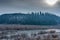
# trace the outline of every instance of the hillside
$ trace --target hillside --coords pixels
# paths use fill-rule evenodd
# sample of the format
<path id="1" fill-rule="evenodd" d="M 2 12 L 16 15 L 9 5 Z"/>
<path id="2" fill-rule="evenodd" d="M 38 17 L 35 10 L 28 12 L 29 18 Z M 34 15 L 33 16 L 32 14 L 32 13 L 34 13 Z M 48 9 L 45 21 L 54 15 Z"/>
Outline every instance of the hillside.
<path id="1" fill-rule="evenodd" d="M 31 14 L 18 13 L 6 14 L 0 15 L 0 24 L 16 24 L 29 25 L 56 25 L 60 23 L 60 17 L 57 16 L 53 14 L 47 13 L 38 12 L 36 13 L 32 12 Z"/>

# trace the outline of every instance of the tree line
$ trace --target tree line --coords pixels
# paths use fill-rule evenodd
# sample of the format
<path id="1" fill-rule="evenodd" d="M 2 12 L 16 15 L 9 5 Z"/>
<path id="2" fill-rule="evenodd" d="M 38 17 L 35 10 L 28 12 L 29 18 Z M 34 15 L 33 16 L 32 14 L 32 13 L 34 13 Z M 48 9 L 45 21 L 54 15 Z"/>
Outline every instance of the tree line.
<path id="1" fill-rule="evenodd" d="M 46 12 L 47 13 L 42 13 L 41 11 L 39 12 L 33 12 L 25 14 L 23 13 L 18 13 L 6 14 L 0 15 L 0 24 L 17 24 L 30 25 L 56 25 L 60 23 L 60 17 L 57 16 L 53 14 Z"/>

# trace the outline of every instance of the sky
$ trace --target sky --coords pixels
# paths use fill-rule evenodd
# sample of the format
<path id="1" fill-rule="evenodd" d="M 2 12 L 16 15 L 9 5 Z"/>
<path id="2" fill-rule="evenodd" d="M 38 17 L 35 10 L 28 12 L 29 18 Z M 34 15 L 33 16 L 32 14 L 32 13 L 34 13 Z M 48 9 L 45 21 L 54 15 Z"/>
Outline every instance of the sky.
<path id="1" fill-rule="evenodd" d="M 53 5 L 51 5 L 46 2 L 46 0 L 0 0 L 0 14 L 2 14 L 9 13 L 7 14 L 12 13 L 17 13 L 22 12 L 23 13 L 36 12 L 42 11 L 43 12 L 49 12 L 53 14 L 55 14 L 59 16 L 60 16 L 60 0 L 59 0 Z M 53 2 L 54 2 L 54 1 L 53 0 Z"/>

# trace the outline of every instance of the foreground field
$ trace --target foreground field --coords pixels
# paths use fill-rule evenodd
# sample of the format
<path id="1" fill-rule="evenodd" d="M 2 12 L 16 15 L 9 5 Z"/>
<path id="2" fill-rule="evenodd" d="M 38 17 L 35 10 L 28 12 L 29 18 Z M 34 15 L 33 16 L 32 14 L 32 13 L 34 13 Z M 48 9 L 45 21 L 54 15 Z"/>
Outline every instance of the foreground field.
<path id="1" fill-rule="evenodd" d="M 12 24 L 8 25 L 4 24 L 6 25 L 0 25 L 0 40 L 60 40 L 60 34 L 60 29 L 57 29 L 59 28 L 59 26 L 55 26 L 57 25 L 53 26 L 46 26 L 34 25 L 13 25 L 15 24 L 11 25 Z M 57 31 L 56 33 L 56 28 L 57 30 L 58 31 L 59 31 L 58 33 Z M 50 29 L 55 29 L 53 30 Z M 49 30 L 50 30 L 50 31 L 49 32 Z"/>
<path id="2" fill-rule="evenodd" d="M 0 31 L 0 40 L 60 40 L 60 32 L 57 32 L 53 30 L 47 31 L 49 30 L 45 31 L 47 30 L 23 30 L 25 31 L 21 30 L 23 31 L 19 30 L 3 30 L 5 31 Z M 60 31 L 60 30 L 59 29 L 59 31 Z"/>

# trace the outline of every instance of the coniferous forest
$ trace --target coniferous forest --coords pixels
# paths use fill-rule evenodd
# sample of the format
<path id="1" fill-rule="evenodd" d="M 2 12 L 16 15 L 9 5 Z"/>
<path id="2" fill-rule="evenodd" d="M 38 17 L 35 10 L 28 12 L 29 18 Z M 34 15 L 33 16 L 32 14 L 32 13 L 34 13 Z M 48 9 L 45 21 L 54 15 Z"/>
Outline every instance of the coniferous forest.
<path id="1" fill-rule="evenodd" d="M 53 14 L 47 12 L 43 13 L 42 12 L 38 12 L 34 13 L 36 12 L 32 12 L 27 14 L 21 13 L 16 13 L 8 14 L 4 14 L 0 15 L 0 24 L 16 24 L 29 25 L 55 25 L 60 24 L 60 17 Z"/>

